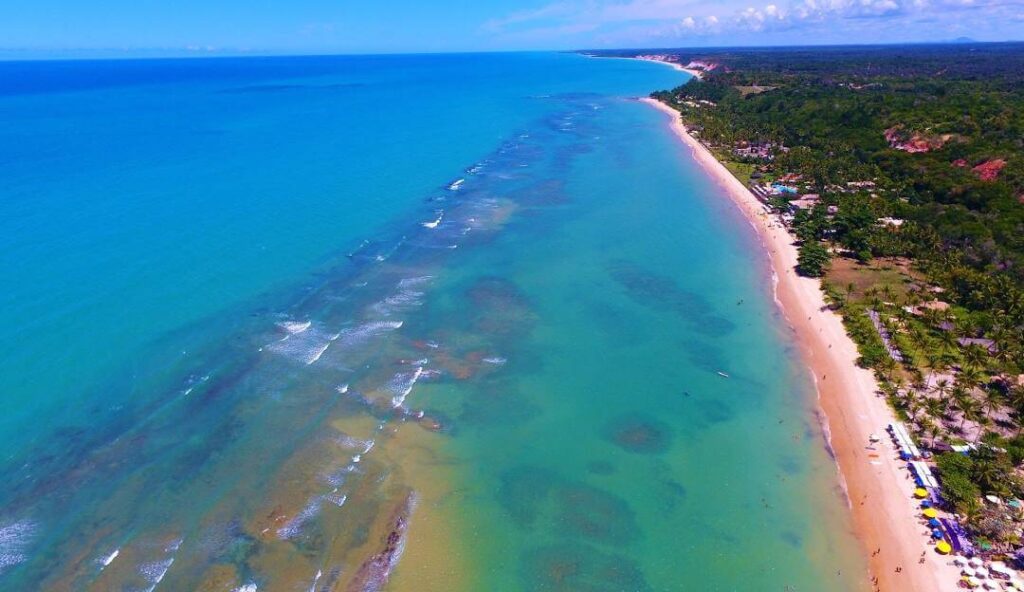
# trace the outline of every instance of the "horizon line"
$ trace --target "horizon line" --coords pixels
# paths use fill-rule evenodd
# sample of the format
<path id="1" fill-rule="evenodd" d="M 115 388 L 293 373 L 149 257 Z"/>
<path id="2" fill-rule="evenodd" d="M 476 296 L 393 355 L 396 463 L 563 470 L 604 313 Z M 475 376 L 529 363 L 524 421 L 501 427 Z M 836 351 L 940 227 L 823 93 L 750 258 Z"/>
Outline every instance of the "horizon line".
<path id="1" fill-rule="evenodd" d="M 969 39 L 953 39 L 930 41 L 900 41 L 873 43 L 809 43 L 766 45 L 762 44 L 740 45 L 677 46 L 641 46 L 606 48 L 540 49 L 471 50 L 437 51 L 393 51 L 343 52 L 232 48 L 195 48 L 191 47 L 173 48 L 75 48 L 48 49 L 36 48 L 0 48 L 0 62 L 83 61 L 253 58 L 350 57 L 448 55 L 605 52 L 648 50 L 653 51 L 705 51 L 775 49 L 779 50 L 807 48 L 850 48 L 924 46 L 963 46 L 1024 44 L 1024 39 L 989 41 Z M 21 53 L 37 53 L 41 55 L 31 57 L 17 56 Z M 169 55 L 144 55 L 163 51 Z"/>

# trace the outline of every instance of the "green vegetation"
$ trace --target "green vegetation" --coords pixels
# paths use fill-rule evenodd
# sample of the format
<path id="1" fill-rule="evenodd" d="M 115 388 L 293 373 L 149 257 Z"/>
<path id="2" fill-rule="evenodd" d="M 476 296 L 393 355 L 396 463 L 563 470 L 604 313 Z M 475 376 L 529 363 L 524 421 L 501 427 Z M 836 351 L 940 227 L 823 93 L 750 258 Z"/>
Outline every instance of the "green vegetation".
<path id="1" fill-rule="evenodd" d="M 826 247 L 816 240 L 808 240 L 803 243 L 799 249 L 797 270 L 802 275 L 810 277 L 819 277 L 823 276 L 830 262 L 830 255 Z"/>

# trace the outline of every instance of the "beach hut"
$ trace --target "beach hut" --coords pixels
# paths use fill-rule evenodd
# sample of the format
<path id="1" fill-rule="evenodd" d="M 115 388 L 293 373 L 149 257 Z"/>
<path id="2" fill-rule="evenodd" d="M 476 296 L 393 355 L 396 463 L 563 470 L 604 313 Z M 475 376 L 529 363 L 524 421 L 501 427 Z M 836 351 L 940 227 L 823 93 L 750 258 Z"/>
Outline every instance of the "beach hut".
<path id="1" fill-rule="evenodd" d="M 919 461 L 911 461 L 910 466 L 916 477 L 916 480 L 922 487 L 927 488 L 937 489 L 939 486 L 929 466 L 923 462 Z"/>

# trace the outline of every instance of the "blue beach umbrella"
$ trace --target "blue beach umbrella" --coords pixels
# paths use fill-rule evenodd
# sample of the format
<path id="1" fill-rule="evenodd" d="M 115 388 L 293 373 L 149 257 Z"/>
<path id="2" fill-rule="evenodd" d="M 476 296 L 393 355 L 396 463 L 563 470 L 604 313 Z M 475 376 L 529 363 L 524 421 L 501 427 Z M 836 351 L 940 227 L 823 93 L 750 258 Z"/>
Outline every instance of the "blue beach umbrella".
<path id="1" fill-rule="evenodd" d="M 932 537 L 935 539 L 940 539 L 944 538 L 944 534 L 941 530 L 937 529 L 936 529 L 932 531 Z"/>
<path id="2" fill-rule="evenodd" d="M 931 518 L 930 520 L 929 518 L 928 524 L 930 527 L 937 528 L 941 526 L 941 524 L 939 520 L 935 518 Z"/>

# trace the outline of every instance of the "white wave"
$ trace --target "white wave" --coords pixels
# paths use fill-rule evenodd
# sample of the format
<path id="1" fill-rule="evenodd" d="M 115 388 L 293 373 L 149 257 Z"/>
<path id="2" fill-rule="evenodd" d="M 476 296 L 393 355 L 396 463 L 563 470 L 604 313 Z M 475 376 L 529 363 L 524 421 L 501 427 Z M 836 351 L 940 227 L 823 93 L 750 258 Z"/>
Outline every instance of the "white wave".
<path id="1" fill-rule="evenodd" d="M 271 343 L 261 348 L 280 354 L 298 361 L 306 365 L 310 365 L 318 361 L 330 346 L 343 335 L 351 334 L 351 331 L 344 331 L 336 333 L 330 333 L 318 327 L 307 327 L 299 332 L 289 333 L 279 340 Z"/>
<path id="2" fill-rule="evenodd" d="M 429 229 L 434 229 L 438 227 L 443 219 L 444 213 L 442 209 L 438 214 L 437 218 L 434 220 L 429 222 L 425 222 L 421 223 L 421 227 L 422 226 Z"/>
<path id="3" fill-rule="evenodd" d="M 420 291 L 408 289 L 400 289 L 400 291 L 387 297 L 381 301 L 372 305 L 372 309 L 379 314 L 383 316 L 389 316 L 394 313 L 408 308 L 422 305 L 422 297 L 424 293 Z"/>
<path id="4" fill-rule="evenodd" d="M 8 568 L 23 562 L 27 559 L 25 552 L 30 540 L 35 533 L 36 527 L 33 522 L 25 520 L 0 525 L 0 575 Z"/>
<path id="5" fill-rule="evenodd" d="M 400 372 L 395 375 L 388 384 L 387 389 L 394 395 L 391 400 L 392 406 L 396 408 L 401 406 L 408 395 L 412 390 L 416 382 L 423 375 L 423 367 L 418 367 L 410 372 Z"/>
<path id="6" fill-rule="evenodd" d="M 434 276 L 428 275 L 422 275 L 424 276 L 419 276 L 401 279 L 398 283 L 398 288 L 408 288 L 424 284 L 432 280 Z"/>
<path id="7" fill-rule="evenodd" d="M 315 592 L 315 589 L 317 584 L 319 580 L 322 576 L 322 570 L 318 570 L 313 581 L 311 586 L 309 592 Z"/>
<path id="8" fill-rule="evenodd" d="M 495 356 L 491 357 L 483 358 L 483 362 L 490 364 L 497 365 L 502 365 L 506 363 L 507 359 L 503 357 Z"/>
<path id="9" fill-rule="evenodd" d="M 360 450 L 364 453 L 368 452 L 374 446 L 374 441 L 370 439 L 359 439 L 346 434 L 340 434 L 336 439 L 336 441 L 341 447 L 356 450 Z"/>
<path id="10" fill-rule="evenodd" d="M 109 555 L 99 558 L 98 561 L 100 564 L 100 570 L 101 570 L 110 565 L 119 554 L 120 550 L 119 548 L 112 551 Z"/>
<path id="11" fill-rule="evenodd" d="M 379 336 L 398 329 L 402 327 L 403 321 L 372 321 L 356 327 L 344 330 L 340 334 L 339 342 L 343 347 L 350 347 L 362 343 L 374 337 Z"/>
<path id="12" fill-rule="evenodd" d="M 452 191 L 456 191 L 460 189 L 462 185 L 465 181 L 465 179 L 460 178 L 449 184 L 447 188 Z"/>
<path id="13" fill-rule="evenodd" d="M 336 490 L 344 484 L 348 476 L 356 471 L 355 467 L 348 465 L 333 472 L 328 473 L 323 476 L 325 482 Z"/>
<path id="14" fill-rule="evenodd" d="M 303 525 L 309 520 L 314 517 L 320 512 L 322 499 L 318 496 L 311 499 L 305 508 L 276 531 L 280 539 L 289 539 L 299 534 Z"/>
<path id="15" fill-rule="evenodd" d="M 334 389 L 340 394 L 346 394 L 349 390 L 349 385 L 350 384 L 347 383 L 340 385 Z"/>
<path id="16" fill-rule="evenodd" d="M 168 544 L 165 548 L 165 552 L 170 553 L 174 553 L 179 549 L 183 542 L 184 538 L 177 538 Z"/>
<path id="17" fill-rule="evenodd" d="M 161 582 L 174 562 L 174 557 L 165 560 L 155 561 L 144 564 L 139 568 L 139 572 L 152 586 L 147 590 L 150 592 L 155 589 L 157 585 Z"/>
<path id="18" fill-rule="evenodd" d="M 290 334 L 297 334 L 306 331 L 311 325 L 311 321 L 306 321 L 302 322 L 296 321 L 284 321 L 277 323 L 277 326 Z"/>
<path id="19" fill-rule="evenodd" d="M 234 588 L 231 592 L 258 592 L 258 586 L 254 583 L 248 583 L 241 586 Z"/>
<path id="20" fill-rule="evenodd" d="M 347 495 L 339 493 L 335 491 L 324 496 L 326 500 L 338 507 L 342 507 L 347 500 Z"/>

